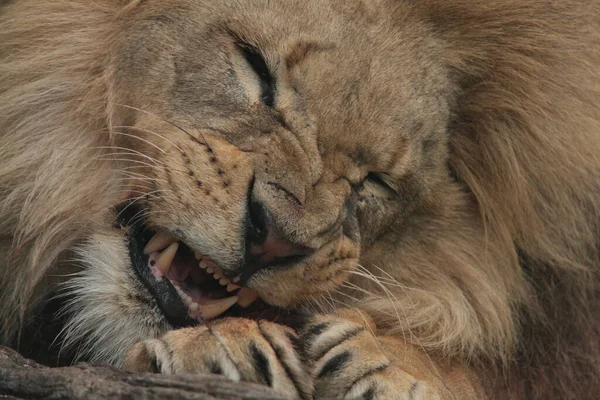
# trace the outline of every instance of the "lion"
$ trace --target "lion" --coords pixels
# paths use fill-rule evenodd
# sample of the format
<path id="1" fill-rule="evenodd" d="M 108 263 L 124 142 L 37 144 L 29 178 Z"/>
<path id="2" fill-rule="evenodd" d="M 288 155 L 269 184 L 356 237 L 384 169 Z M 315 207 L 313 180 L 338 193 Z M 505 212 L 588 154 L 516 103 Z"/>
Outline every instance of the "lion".
<path id="1" fill-rule="evenodd" d="M 266 384 L 289 399 L 593 399 L 600 393 L 600 9 L 599 1 L 477 0 L 172 0 L 72 0 L 19 0 L 0 4 L 0 160 L 0 342 L 54 366 L 81 360 L 108 363 L 127 370 L 163 373 L 222 374 L 231 380 Z"/>

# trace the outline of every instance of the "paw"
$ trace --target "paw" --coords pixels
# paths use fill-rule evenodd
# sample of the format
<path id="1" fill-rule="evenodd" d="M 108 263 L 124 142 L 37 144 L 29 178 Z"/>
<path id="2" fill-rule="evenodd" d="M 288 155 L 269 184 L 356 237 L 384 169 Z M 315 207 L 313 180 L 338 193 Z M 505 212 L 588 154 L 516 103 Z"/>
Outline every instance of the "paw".
<path id="1" fill-rule="evenodd" d="M 131 348 L 127 354 L 124 363 L 125 369 L 143 372 L 158 372 L 166 374 L 189 373 L 193 374 L 202 373 L 221 374 L 234 381 L 244 381 L 257 383 L 269 386 L 287 398 L 312 399 L 312 382 L 295 349 L 294 344 L 298 339 L 295 333 L 289 328 L 266 321 L 255 321 L 238 318 L 226 318 L 208 326 L 182 329 L 169 332 L 160 339 L 142 341 Z"/>
<path id="2" fill-rule="evenodd" d="M 316 317 L 301 333 L 304 357 L 310 362 L 312 378 L 314 382 L 316 399 L 341 399 L 345 400 L 364 399 L 404 399 L 408 400 L 425 399 L 430 400 L 441 399 L 430 388 L 407 372 L 399 365 L 393 362 L 388 355 L 395 354 L 397 349 L 391 350 L 387 347 L 398 343 L 397 338 L 391 341 L 378 339 L 375 335 L 373 324 L 367 320 L 361 321 L 357 318 L 347 319 L 343 317 L 330 315 Z"/>

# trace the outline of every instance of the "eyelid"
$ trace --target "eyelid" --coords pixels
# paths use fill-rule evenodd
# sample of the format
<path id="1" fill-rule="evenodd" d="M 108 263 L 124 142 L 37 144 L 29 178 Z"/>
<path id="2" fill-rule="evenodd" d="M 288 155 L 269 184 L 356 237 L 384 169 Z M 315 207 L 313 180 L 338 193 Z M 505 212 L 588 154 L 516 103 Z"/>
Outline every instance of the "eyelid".
<path id="1" fill-rule="evenodd" d="M 248 64 L 259 78 L 261 86 L 261 98 L 265 105 L 272 108 L 274 104 L 276 82 L 261 52 L 254 46 L 241 40 L 237 40 L 236 44 Z"/>
<path id="2" fill-rule="evenodd" d="M 387 179 L 384 177 L 388 175 L 384 173 L 369 172 L 365 178 L 365 180 L 369 180 L 374 183 L 387 190 L 388 190 L 397 195 L 399 195 L 398 191 L 394 186 L 387 182 Z"/>

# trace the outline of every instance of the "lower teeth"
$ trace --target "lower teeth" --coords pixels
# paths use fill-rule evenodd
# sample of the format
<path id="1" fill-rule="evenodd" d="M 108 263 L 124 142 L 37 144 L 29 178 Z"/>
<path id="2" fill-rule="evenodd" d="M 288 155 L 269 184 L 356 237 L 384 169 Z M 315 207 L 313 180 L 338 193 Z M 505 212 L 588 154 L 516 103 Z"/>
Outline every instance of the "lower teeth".
<path id="1" fill-rule="evenodd" d="M 250 297 L 247 293 L 242 300 L 237 296 L 233 296 L 217 299 L 203 299 L 198 302 L 196 302 L 175 284 L 174 286 L 177 292 L 184 302 L 191 314 L 198 314 L 205 320 L 209 320 L 221 315 L 239 301 L 240 305 L 248 303 Z M 251 302 L 252 302 L 257 298 L 253 298 Z M 246 307 L 248 306 L 244 305 L 242 306 Z"/>

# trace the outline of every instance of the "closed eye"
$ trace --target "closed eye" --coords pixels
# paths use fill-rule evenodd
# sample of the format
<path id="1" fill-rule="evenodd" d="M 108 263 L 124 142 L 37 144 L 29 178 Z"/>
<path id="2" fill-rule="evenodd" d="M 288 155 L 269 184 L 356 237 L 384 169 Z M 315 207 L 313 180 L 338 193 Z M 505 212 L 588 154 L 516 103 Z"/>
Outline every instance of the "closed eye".
<path id="1" fill-rule="evenodd" d="M 391 190 L 393 190 L 390 186 L 384 179 L 381 174 L 372 172 L 367 175 L 366 179 L 371 181 L 379 185 L 387 188 Z"/>
<path id="2" fill-rule="evenodd" d="M 258 49 L 254 46 L 244 42 L 238 41 L 237 46 L 241 51 L 245 59 L 259 78 L 261 90 L 261 99 L 263 103 L 269 107 L 273 107 L 274 103 L 276 82 L 267 65 L 265 60 Z"/>
<path id="3" fill-rule="evenodd" d="M 390 177 L 385 174 L 381 173 L 376 173 L 370 172 L 366 177 L 364 183 L 372 184 L 388 193 L 389 194 L 398 195 L 397 190 L 389 183 Z"/>

